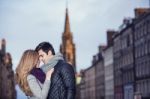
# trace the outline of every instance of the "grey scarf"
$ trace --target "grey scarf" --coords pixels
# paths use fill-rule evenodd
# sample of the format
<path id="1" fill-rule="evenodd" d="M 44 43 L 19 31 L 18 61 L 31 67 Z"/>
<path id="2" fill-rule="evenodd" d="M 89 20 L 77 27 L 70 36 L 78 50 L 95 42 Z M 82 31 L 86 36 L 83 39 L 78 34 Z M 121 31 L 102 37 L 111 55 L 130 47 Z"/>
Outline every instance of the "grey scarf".
<path id="1" fill-rule="evenodd" d="M 51 59 L 50 59 L 48 63 L 43 65 L 42 67 L 41 65 L 41 69 L 46 73 L 47 73 L 47 71 L 53 68 L 54 68 L 54 67 L 58 62 L 60 60 L 64 60 L 63 57 L 64 56 L 60 53 L 55 54 L 57 55 L 53 55 L 55 56 Z"/>

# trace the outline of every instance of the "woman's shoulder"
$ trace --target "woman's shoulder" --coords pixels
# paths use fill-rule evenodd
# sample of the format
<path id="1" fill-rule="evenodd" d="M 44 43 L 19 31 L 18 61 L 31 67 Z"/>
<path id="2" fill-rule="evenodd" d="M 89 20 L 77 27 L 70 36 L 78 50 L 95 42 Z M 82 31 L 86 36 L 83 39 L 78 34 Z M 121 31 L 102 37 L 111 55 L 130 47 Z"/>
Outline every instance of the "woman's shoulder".
<path id="1" fill-rule="evenodd" d="M 34 75 L 30 74 L 27 76 L 27 79 L 28 81 L 32 79 L 36 79 Z"/>

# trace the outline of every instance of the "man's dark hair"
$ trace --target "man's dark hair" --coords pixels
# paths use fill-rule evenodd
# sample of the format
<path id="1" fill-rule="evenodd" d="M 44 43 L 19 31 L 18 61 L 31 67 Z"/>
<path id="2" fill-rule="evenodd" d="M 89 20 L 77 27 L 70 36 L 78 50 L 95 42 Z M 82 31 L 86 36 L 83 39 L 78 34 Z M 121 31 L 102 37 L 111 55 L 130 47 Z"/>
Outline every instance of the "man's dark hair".
<path id="1" fill-rule="evenodd" d="M 48 51 L 51 51 L 54 56 L 55 54 L 55 52 L 53 47 L 52 44 L 51 44 L 48 42 L 42 42 L 36 47 L 35 51 L 39 52 L 37 51 L 41 50 L 45 51 L 44 52 L 48 54 Z"/>

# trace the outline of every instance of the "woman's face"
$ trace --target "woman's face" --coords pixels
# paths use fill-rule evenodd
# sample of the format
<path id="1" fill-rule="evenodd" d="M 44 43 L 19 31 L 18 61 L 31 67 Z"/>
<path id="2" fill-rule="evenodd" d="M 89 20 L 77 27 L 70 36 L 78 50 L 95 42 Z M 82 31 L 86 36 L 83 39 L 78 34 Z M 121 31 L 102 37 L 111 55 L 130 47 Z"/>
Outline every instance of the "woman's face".
<path id="1" fill-rule="evenodd" d="M 36 66 L 36 68 L 39 68 L 40 64 L 40 60 L 38 60 Z"/>

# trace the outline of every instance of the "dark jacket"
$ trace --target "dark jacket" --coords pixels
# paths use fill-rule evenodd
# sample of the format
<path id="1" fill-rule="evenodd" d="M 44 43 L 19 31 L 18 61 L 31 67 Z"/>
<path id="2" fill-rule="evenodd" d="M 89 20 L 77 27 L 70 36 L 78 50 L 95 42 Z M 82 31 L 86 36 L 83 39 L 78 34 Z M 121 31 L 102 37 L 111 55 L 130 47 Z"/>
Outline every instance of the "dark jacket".
<path id="1" fill-rule="evenodd" d="M 76 86 L 75 85 L 75 73 L 73 67 L 69 64 L 62 60 L 61 61 L 60 59 L 54 68 L 54 73 L 52 74 L 51 81 L 51 85 L 47 99 L 75 99 Z"/>

